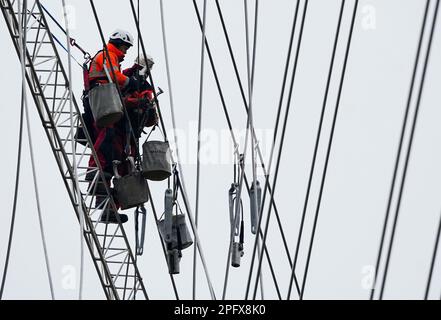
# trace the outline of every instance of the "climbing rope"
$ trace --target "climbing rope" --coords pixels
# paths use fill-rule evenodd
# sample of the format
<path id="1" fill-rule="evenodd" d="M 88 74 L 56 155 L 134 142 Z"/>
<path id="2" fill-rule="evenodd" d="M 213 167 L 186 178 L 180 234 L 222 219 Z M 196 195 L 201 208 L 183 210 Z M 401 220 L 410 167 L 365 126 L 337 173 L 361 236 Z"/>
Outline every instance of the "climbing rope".
<path id="1" fill-rule="evenodd" d="M 70 37 L 70 32 L 68 29 L 67 13 L 65 7 L 64 0 L 63 2 L 63 13 L 66 20 L 65 25 L 66 23 L 66 28 L 64 29 L 61 25 L 47 9 L 40 3 L 41 7 L 56 25 L 66 36 L 67 38 L 67 48 L 70 45 L 75 47 L 82 53 L 85 60 L 89 60 L 91 59 L 91 55 L 78 44 L 75 39 Z M 74 57 L 70 54 L 70 48 L 69 50 L 65 48 L 62 46 L 75 61 L 76 61 Z M 56 38 L 53 34 L 51 35 L 55 38 Z"/>

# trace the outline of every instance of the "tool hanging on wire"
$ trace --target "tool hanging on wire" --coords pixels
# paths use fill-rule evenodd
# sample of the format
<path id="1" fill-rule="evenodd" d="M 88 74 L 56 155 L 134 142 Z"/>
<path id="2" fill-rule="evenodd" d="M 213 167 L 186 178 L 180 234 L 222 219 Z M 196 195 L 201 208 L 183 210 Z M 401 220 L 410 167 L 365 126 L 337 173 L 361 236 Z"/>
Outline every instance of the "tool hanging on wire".
<path id="1" fill-rule="evenodd" d="M 146 225 L 146 210 L 144 204 L 142 204 L 135 209 L 135 227 L 136 255 L 140 256 L 143 254 L 144 246 L 145 235 Z M 139 236 L 139 214 L 143 215 L 142 216 L 141 229 L 141 233 Z"/>
<path id="2" fill-rule="evenodd" d="M 262 190 L 260 184 L 258 180 L 256 180 L 256 183 L 252 182 L 252 184 L 250 188 L 250 195 L 249 193 L 250 201 L 250 208 L 251 232 L 254 234 L 258 233 L 257 232 L 258 221 L 260 212 L 261 204 L 261 198 Z M 257 203 L 257 208 L 256 206 Z"/>
<path id="3" fill-rule="evenodd" d="M 174 164 L 173 175 L 173 189 L 169 188 L 166 189 L 164 199 L 164 210 L 163 219 L 158 222 L 160 233 L 166 245 L 167 251 L 167 259 L 170 274 L 180 274 L 180 269 L 179 264 L 182 257 L 182 250 L 187 248 L 193 244 L 193 242 L 185 221 L 185 215 L 182 211 L 178 201 L 178 192 L 180 184 L 179 174 Z M 173 209 L 175 209 L 175 214 L 173 214 Z"/>
<path id="4" fill-rule="evenodd" d="M 244 226 L 243 207 L 242 200 L 237 198 L 238 194 L 239 183 L 238 178 L 240 176 L 240 172 L 243 168 L 243 155 L 239 154 L 239 159 L 236 158 L 234 166 L 234 182 L 232 183 L 228 193 L 229 195 L 229 209 L 230 217 L 232 242 L 231 259 L 231 265 L 234 267 L 239 267 L 241 258 L 244 254 Z M 240 209 L 237 216 L 235 216 L 235 209 L 237 201 L 239 201 Z M 237 237 L 240 239 L 237 242 Z"/>

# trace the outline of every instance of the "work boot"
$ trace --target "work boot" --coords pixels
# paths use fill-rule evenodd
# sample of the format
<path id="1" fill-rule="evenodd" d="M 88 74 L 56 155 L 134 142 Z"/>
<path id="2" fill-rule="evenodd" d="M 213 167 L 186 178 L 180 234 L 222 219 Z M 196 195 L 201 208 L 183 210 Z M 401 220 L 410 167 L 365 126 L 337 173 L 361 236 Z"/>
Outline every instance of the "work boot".
<path id="1" fill-rule="evenodd" d="M 102 214 L 100 218 L 100 222 L 107 223 L 117 224 L 118 222 L 118 217 L 119 215 L 120 222 L 123 223 L 127 222 L 128 220 L 128 216 L 124 214 L 120 214 L 112 209 L 106 208 Z"/>

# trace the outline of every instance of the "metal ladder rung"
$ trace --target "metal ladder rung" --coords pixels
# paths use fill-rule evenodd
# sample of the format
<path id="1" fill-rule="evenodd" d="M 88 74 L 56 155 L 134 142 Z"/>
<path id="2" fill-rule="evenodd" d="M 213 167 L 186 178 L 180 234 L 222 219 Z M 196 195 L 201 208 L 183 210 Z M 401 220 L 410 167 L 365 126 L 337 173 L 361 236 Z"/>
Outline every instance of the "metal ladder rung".
<path id="1" fill-rule="evenodd" d="M 50 112 L 53 114 L 57 114 L 55 115 L 62 114 L 69 114 L 70 116 L 71 112 L 69 111 L 56 111 L 54 112 Z M 68 98 L 56 98 L 55 100 L 68 100 Z M 74 112 L 73 113 L 74 116 L 79 114 L 76 111 Z M 51 99 L 53 100 L 55 99 Z"/>
<path id="2" fill-rule="evenodd" d="M 128 291 L 134 289 L 130 287 L 125 288 L 123 287 L 119 287 L 107 285 L 105 285 L 105 287 L 109 288 L 113 288 L 112 287 L 118 290 L 124 290 Z"/>
<path id="3" fill-rule="evenodd" d="M 35 58 L 56 58 L 56 56 L 50 55 L 39 55 L 35 56 Z"/>
<path id="4" fill-rule="evenodd" d="M 26 13 L 26 15 L 30 15 L 31 14 L 35 16 L 41 16 L 41 13 L 37 12 L 32 12 L 30 13 Z M 8 7 L 5 9 L 12 11 L 13 9 L 12 7 Z M 18 12 L 14 11 L 12 12 L 16 15 L 20 14 Z M 23 15 L 23 11 L 21 14 Z"/>
<path id="5" fill-rule="evenodd" d="M 54 84 L 50 83 L 52 84 L 40 84 L 41 87 L 49 86 L 52 87 L 54 86 L 67 87 L 67 84 Z"/>
<path id="6" fill-rule="evenodd" d="M 116 277 L 118 276 L 120 278 L 128 277 L 129 278 L 137 278 L 138 280 L 138 277 L 134 275 L 129 275 L 121 274 L 119 275 L 115 274 L 111 274 L 112 277 Z"/>
<path id="7" fill-rule="evenodd" d="M 125 261 L 126 262 L 114 261 L 110 261 L 106 260 L 106 263 L 115 264 L 129 264 L 133 265 L 133 262 L 129 262 Z M 102 260 L 98 258 L 97 258 L 93 258 L 100 261 Z"/>
<path id="8" fill-rule="evenodd" d="M 113 237 L 120 238 L 124 238 L 124 236 L 122 235 L 112 235 L 106 234 L 108 235 L 100 234 L 94 234 L 97 236 L 102 237 L 106 237 L 110 238 Z M 98 221 L 93 221 L 91 222 L 95 223 Z M 87 233 L 92 233 L 89 231 L 87 231 Z"/>
<path id="9" fill-rule="evenodd" d="M 70 130 L 71 126 L 69 125 L 58 125 L 57 128 L 69 128 Z M 74 126 L 74 128 L 78 128 L 78 126 Z"/>
<path id="10" fill-rule="evenodd" d="M 60 70 L 56 70 L 42 69 L 36 69 L 35 72 L 37 72 L 38 74 L 38 72 L 42 73 L 61 72 Z"/>
<path id="11" fill-rule="evenodd" d="M 125 248 L 117 248 L 107 247 L 103 247 L 103 250 L 109 250 L 118 251 L 116 250 L 122 251 L 126 251 L 129 249 Z"/>
<path id="12" fill-rule="evenodd" d="M 70 138 L 68 139 L 59 139 L 64 142 L 68 141 L 66 142 L 70 142 L 75 141 L 73 142 L 80 141 L 88 141 L 85 139 L 77 139 L 73 140 Z M 74 128 L 76 128 L 75 126 Z"/>
<path id="13" fill-rule="evenodd" d="M 26 41 L 27 44 L 52 44 L 52 42 L 48 41 Z"/>
<path id="14" fill-rule="evenodd" d="M 78 182 L 81 183 L 89 183 L 92 181 L 84 180 L 80 180 L 79 178 Z M 89 195 L 91 195 L 90 193 Z M 66 176 L 67 178 L 67 175 Z"/>

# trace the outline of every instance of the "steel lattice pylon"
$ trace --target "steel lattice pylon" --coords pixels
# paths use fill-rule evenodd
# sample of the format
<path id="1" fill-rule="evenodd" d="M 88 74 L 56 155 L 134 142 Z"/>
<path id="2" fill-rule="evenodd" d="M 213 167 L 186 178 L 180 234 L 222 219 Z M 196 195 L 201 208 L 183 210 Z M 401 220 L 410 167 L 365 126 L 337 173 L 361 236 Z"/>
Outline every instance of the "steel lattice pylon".
<path id="1" fill-rule="evenodd" d="M 90 154 L 99 162 L 89 136 L 85 130 L 87 138 L 86 146 L 77 143 L 74 139 L 76 128 L 84 125 L 78 105 L 74 96 L 72 103 L 74 107 L 73 114 L 69 108 L 69 92 L 68 79 L 40 3 L 40 1 L 28 1 L 31 5 L 29 10 L 23 13 L 27 37 L 26 42 L 26 59 L 20 63 L 25 63 L 25 72 L 28 85 L 52 150 L 78 220 L 82 214 L 85 222 L 83 234 L 101 283 L 107 299 L 135 299 L 139 291 L 142 297 L 148 299 L 147 293 L 139 271 L 126 234 L 121 224 L 109 224 L 99 223 L 99 218 L 104 209 L 108 207 L 116 208 L 110 191 L 107 187 L 107 200 L 99 207 L 95 208 L 95 190 L 89 190 L 89 182 L 84 179 L 87 172 L 94 172 L 94 182 L 104 182 L 104 175 L 101 168 L 89 168 L 87 162 Z M 16 51 L 19 57 L 21 49 L 19 34 L 18 5 L 16 1 L 0 0 L 0 6 Z M 72 163 L 76 163 L 76 169 L 79 174 L 76 180 Z M 74 132 L 71 127 L 71 120 L 75 123 Z M 82 196 L 78 199 L 78 190 Z"/>

